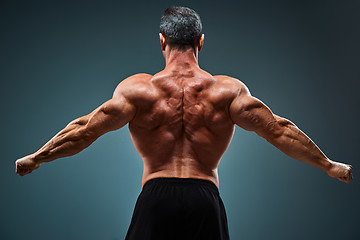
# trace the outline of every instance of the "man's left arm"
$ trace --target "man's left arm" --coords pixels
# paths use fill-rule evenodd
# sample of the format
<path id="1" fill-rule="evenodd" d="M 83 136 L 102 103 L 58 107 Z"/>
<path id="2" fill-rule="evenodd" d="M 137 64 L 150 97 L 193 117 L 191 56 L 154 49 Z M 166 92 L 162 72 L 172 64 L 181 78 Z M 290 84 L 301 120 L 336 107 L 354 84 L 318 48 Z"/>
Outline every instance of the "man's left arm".
<path id="1" fill-rule="evenodd" d="M 116 130 L 122 127 L 132 120 L 135 114 L 135 109 L 134 105 L 130 103 L 128 99 L 122 94 L 123 90 L 120 84 L 115 91 L 113 98 L 109 100 L 96 109 L 91 113 L 85 116 L 79 118 L 72 121 L 41 148 L 36 152 L 17 160 L 16 163 L 16 173 L 22 176 L 30 173 L 39 167 L 42 162 L 49 162 L 59 158 L 70 156 L 78 153 L 87 147 L 102 135 L 110 131 Z"/>

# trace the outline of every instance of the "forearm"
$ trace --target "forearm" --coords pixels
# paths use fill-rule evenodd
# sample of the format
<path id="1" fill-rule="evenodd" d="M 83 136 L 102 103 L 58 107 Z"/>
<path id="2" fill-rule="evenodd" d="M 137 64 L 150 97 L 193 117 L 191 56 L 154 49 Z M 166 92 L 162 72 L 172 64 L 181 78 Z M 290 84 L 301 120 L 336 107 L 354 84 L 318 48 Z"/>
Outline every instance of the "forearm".
<path id="1" fill-rule="evenodd" d="M 307 135 L 300 130 L 297 126 L 288 120 L 280 117 L 276 116 L 278 126 L 278 133 L 270 135 L 267 139 L 268 141 L 287 155 L 295 159 L 302 161 L 311 165 L 319 168 L 327 172 L 331 166 L 331 162 L 326 156 Z"/>
<path id="2" fill-rule="evenodd" d="M 78 153 L 90 145 L 95 139 L 90 136 L 86 130 L 86 126 L 88 118 L 85 116 L 75 120 L 70 123 L 50 140 L 41 148 L 36 152 L 33 155 L 35 161 L 40 163 L 45 162 L 49 162 L 59 158 L 70 156 Z"/>

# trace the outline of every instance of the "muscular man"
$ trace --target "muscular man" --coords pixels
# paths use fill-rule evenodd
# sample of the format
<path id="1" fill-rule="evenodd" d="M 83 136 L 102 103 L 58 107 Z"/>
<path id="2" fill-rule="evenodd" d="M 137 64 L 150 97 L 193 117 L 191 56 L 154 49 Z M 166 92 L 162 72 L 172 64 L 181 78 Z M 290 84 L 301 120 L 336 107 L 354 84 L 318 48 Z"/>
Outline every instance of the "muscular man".
<path id="1" fill-rule="evenodd" d="M 99 137 L 107 132 L 116 130 L 128 124 L 133 143 L 140 154 L 144 164 L 142 182 L 143 188 L 137 202 L 126 239 L 229 239 L 228 233 L 226 215 L 218 190 L 219 183 L 217 167 L 233 136 L 235 124 L 246 130 L 255 132 L 289 156 L 324 170 L 328 175 L 347 183 L 352 179 L 352 166 L 329 160 L 312 141 L 290 121 L 274 114 L 263 102 L 252 96 L 244 83 L 234 78 L 222 75 L 215 77 L 198 67 L 198 53 L 202 48 L 204 40 L 200 18 L 196 12 L 188 8 L 174 7 L 165 10 L 160 22 L 160 44 L 166 63 L 165 69 L 155 75 L 143 74 L 136 74 L 122 81 L 115 90 L 112 98 L 90 113 L 71 122 L 40 149 L 36 152 L 16 161 L 16 172 L 22 176 L 30 173 L 43 163 L 52 161 L 58 158 L 74 155 L 87 147 Z"/>

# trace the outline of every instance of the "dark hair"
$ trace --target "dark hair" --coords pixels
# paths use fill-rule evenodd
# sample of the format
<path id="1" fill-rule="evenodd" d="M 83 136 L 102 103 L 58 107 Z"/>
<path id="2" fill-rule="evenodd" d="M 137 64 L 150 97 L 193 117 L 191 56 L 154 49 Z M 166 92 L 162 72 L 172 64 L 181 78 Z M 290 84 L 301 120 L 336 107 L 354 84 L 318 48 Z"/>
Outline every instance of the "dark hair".
<path id="1" fill-rule="evenodd" d="M 181 50 L 185 50 L 191 47 L 195 49 L 197 47 L 200 38 L 202 34 L 202 24 L 199 15 L 193 10 L 189 8 L 185 7 L 170 7 L 165 10 L 161 18 L 160 25 L 160 31 L 164 36 L 168 44 L 172 47 Z"/>

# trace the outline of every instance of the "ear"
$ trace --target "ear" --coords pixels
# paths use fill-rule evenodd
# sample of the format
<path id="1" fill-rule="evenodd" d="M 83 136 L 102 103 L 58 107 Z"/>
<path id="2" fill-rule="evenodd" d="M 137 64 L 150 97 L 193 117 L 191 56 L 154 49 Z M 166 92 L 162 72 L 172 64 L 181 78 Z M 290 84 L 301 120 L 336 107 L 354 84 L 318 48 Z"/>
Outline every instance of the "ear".
<path id="1" fill-rule="evenodd" d="M 162 33 L 159 33 L 160 41 L 160 43 L 162 51 L 165 51 L 166 43 L 165 37 L 164 37 Z"/>
<path id="2" fill-rule="evenodd" d="M 204 34 L 202 34 L 199 41 L 198 46 L 198 51 L 200 52 L 202 48 L 204 41 Z"/>

